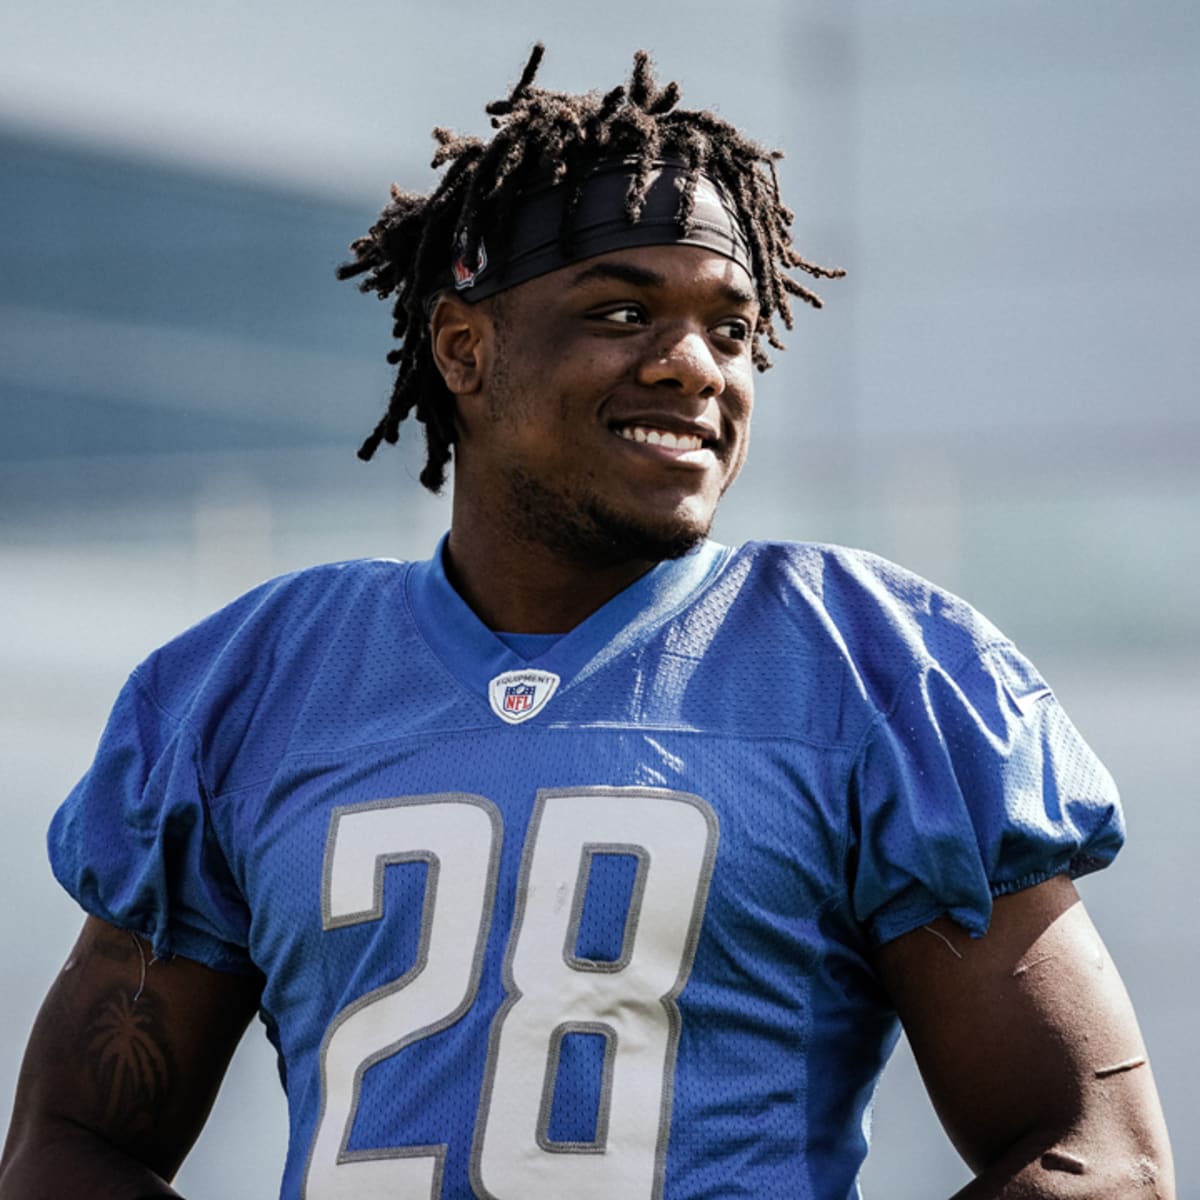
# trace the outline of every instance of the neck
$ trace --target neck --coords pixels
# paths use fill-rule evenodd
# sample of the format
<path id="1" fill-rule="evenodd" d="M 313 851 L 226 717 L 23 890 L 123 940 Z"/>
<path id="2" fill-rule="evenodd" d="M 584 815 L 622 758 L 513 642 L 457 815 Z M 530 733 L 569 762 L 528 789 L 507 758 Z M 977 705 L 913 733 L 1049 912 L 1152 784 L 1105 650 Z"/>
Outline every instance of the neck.
<path id="1" fill-rule="evenodd" d="M 654 560 L 632 559 L 612 563 L 586 564 L 566 559 L 547 546 L 525 540 L 485 518 L 462 519 L 457 508 L 446 548 L 445 570 L 456 590 L 490 629 L 514 633 L 566 633 L 655 566 Z"/>

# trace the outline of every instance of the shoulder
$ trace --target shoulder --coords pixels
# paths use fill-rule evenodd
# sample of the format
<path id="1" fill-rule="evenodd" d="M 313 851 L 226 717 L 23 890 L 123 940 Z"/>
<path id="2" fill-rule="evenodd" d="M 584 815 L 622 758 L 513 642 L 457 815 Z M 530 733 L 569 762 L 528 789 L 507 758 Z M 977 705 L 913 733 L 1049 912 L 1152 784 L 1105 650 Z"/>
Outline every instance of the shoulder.
<path id="1" fill-rule="evenodd" d="M 805 625 L 807 639 L 821 643 L 843 661 L 860 690 L 877 709 L 887 709 L 904 682 L 926 670 L 939 669 L 951 674 L 992 655 L 1008 656 L 1017 654 L 1009 641 L 991 621 L 960 596 L 887 559 L 867 551 L 832 544 L 770 541 L 748 543 L 733 551 L 727 570 L 742 574 L 747 599 L 758 608 L 775 613 L 771 620 Z"/>
<path id="2" fill-rule="evenodd" d="M 906 624 L 928 615 L 941 622 L 977 626 L 985 636 L 999 633 L 969 602 L 912 571 L 877 554 L 865 550 L 826 543 L 763 541 L 747 543 L 733 550 L 733 561 L 745 561 L 757 576 L 777 586 L 783 593 L 790 590 L 815 605 L 843 618 L 865 617 L 872 620 L 875 613 L 884 613 Z"/>
<path id="3" fill-rule="evenodd" d="M 964 636 L 981 645 L 1004 637 L 995 626 L 964 599 L 908 569 L 870 551 L 823 543 L 769 541 L 747 543 L 733 551 L 730 565 L 740 564 L 760 596 L 773 594 L 784 603 L 800 603 L 815 613 L 822 614 L 848 637 L 864 633 L 876 635 L 882 626 L 890 626 L 907 642 L 936 644 L 939 635 Z"/>
<path id="4" fill-rule="evenodd" d="M 377 591 L 403 578 L 411 564 L 398 560 L 386 558 L 365 558 L 326 563 L 307 567 L 270 578 L 249 590 L 218 611 L 214 616 L 239 610 L 267 608 L 274 612 L 282 612 L 294 606 L 306 607 L 314 602 L 342 602 Z"/>
<path id="5" fill-rule="evenodd" d="M 411 564 L 391 559 L 358 559 L 313 566 L 271 578 L 253 588 L 193 626 L 164 647 L 163 652 L 193 643 L 253 632 L 259 635 L 273 631 L 276 636 L 295 631 L 298 626 L 317 626 L 337 617 L 342 612 L 380 600 L 400 588 Z"/>
<path id="6" fill-rule="evenodd" d="M 154 651 L 134 672 L 134 679 L 160 706 L 176 715 L 199 690 L 244 685 L 256 675 L 285 675 L 293 661 L 311 658 L 321 645 L 335 639 L 349 627 L 367 637 L 384 613 L 394 617 L 403 610 L 404 581 L 411 564 L 389 559 L 359 559 L 313 566 L 268 579 L 227 604 Z"/>

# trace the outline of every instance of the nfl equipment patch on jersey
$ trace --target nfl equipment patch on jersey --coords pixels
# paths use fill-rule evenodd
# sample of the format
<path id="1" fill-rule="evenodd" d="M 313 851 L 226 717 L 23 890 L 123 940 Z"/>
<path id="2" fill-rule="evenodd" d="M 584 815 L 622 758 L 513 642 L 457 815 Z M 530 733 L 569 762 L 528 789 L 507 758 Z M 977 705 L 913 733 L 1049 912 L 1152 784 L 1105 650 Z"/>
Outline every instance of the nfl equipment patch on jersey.
<path id="1" fill-rule="evenodd" d="M 533 669 L 506 671 L 489 682 L 489 701 L 493 712 L 504 721 L 511 724 L 521 723 L 537 715 L 553 696 L 559 685 L 560 677 L 552 672 Z"/>

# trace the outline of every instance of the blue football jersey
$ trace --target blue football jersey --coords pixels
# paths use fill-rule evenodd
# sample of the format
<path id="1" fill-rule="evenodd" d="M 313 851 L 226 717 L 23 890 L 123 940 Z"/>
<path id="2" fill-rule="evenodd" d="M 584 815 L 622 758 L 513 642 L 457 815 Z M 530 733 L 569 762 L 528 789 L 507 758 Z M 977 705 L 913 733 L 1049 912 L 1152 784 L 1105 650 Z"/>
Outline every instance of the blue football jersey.
<path id="1" fill-rule="evenodd" d="M 49 838 L 54 872 L 88 912 L 149 938 L 159 955 L 181 954 L 223 970 L 263 973 L 262 1019 L 278 1051 L 291 1132 L 281 1194 L 289 1199 L 726 1200 L 736 1197 L 842 1200 L 857 1195 L 867 1108 L 898 1026 L 871 964 L 874 948 L 944 914 L 981 935 L 996 895 L 1107 864 L 1124 836 L 1114 785 L 1029 662 L 967 604 L 879 558 L 835 547 L 762 543 L 731 550 L 711 543 L 653 570 L 560 639 L 503 639 L 486 628 L 448 583 L 440 562 L 357 561 L 306 570 L 265 584 L 172 641 L 135 670 L 118 701 L 92 767 L 56 815 Z"/>

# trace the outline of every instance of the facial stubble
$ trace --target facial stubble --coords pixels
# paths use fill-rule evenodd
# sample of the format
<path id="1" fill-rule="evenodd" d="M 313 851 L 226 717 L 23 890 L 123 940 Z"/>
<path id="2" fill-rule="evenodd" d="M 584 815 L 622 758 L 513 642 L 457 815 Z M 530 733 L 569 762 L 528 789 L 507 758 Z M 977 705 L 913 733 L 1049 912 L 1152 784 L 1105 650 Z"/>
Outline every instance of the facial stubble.
<path id="1" fill-rule="evenodd" d="M 519 528 L 513 531 L 521 539 L 544 547 L 563 560 L 587 567 L 607 567 L 630 561 L 655 562 L 682 557 L 704 541 L 710 532 L 714 512 L 699 522 L 680 514 L 658 515 L 621 512 L 578 478 L 553 481 L 538 478 L 517 464 L 505 468 L 505 482 Z M 497 422 L 523 419 L 519 383 L 514 383 L 505 329 L 508 299 L 503 293 L 488 300 L 496 334 L 490 392 L 490 418 Z"/>
<path id="2" fill-rule="evenodd" d="M 617 512 L 592 492 L 575 492 L 547 485 L 519 468 L 511 468 L 506 479 L 526 539 L 537 542 L 565 560 L 585 566 L 609 566 L 631 561 L 654 562 L 682 557 L 706 538 L 711 522 L 700 527 L 681 517 L 653 520 L 648 517 Z"/>

